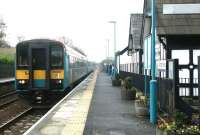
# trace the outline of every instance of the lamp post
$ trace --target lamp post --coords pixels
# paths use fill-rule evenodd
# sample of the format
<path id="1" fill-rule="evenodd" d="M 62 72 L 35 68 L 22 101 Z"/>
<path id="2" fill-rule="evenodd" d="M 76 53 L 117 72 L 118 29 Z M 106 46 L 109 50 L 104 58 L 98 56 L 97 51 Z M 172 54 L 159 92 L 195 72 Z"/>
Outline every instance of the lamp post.
<path id="1" fill-rule="evenodd" d="M 150 121 L 152 124 L 156 124 L 157 120 L 157 97 L 156 93 L 157 87 L 157 83 L 155 71 L 156 60 L 155 59 L 155 45 L 156 41 L 155 43 L 156 33 L 156 7 L 155 3 L 156 5 L 156 0 L 151 0 L 151 5 L 152 21 L 152 26 L 151 24 L 152 32 L 152 39 L 151 44 L 152 42 L 151 49 L 152 54 L 151 57 L 151 65 L 152 73 L 151 71 L 152 80 L 150 82 Z"/>
<path id="2" fill-rule="evenodd" d="M 116 47 L 116 21 L 109 21 L 109 23 L 112 23 L 114 27 L 114 41 L 113 39 L 114 45 L 114 55 L 115 57 Z"/>
<path id="3" fill-rule="evenodd" d="M 113 39 L 114 47 L 114 75 L 113 73 L 115 79 L 116 71 L 116 54 L 115 56 L 116 50 L 116 21 L 109 21 L 109 23 L 112 23 L 114 27 L 114 35 L 113 33 L 114 37 L 114 41 Z"/>
<path id="4" fill-rule="evenodd" d="M 106 54 L 108 60 L 109 58 L 109 39 L 106 39 L 107 43 L 106 47 L 107 49 Z"/>

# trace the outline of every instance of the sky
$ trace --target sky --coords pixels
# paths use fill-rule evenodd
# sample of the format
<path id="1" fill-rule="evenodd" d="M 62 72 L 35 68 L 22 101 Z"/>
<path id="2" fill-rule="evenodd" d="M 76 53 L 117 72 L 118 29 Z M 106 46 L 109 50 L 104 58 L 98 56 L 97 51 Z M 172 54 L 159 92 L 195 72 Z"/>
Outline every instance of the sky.
<path id="1" fill-rule="evenodd" d="M 113 56 L 113 37 L 114 29 L 113 24 L 107 22 L 112 21 L 116 21 L 116 33 L 117 41 L 116 39 L 117 50 L 121 50 L 128 45 L 128 38 L 130 19 L 130 13 L 142 13 L 143 9 L 143 0 L 0 0 L 0 18 L 3 19 L 7 26 L 6 32 L 7 36 L 6 39 L 10 44 L 11 46 L 15 46 L 19 40 L 17 38 L 23 36 L 25 40 L 36 38 L 43 38 L 58 39 L 64 36 L 64 37 L 72 39 L 74 45 L 82 49 L 88 56 L 89 60 L 99 62 L 106 57 L 106 47 L 108 43 L 106 39 L 109 39 L 109 52 L 110 56 Z"/>

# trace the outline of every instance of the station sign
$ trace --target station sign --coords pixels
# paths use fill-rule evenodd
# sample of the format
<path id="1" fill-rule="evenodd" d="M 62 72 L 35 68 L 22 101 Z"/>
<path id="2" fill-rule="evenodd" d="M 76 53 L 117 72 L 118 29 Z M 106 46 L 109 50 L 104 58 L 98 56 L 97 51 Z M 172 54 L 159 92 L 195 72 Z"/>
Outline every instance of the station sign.
<path id="1" fill-rule="evenodd" d="M 200 4 L 163 4 L 163 14 L 199 14 L 200 12 Z"/>
<path id="2" fill-rule="evenodd" d="M 158 60 L 160 61 L 156 61 L 156 65 L 158 70 L 163 70 L 161 71 L 166 70 L 166 60 Z"/>

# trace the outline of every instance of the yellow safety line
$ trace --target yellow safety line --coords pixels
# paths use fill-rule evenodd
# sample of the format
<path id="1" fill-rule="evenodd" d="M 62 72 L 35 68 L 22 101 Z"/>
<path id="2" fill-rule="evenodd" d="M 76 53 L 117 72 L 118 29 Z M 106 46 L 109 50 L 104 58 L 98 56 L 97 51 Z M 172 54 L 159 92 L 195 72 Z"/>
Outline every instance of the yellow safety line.
<path id="1" fill-rule="evenodd" d="M 80 95 L 80 99 L 73 112 L 72 117 L 69 117 L 69 118 L 66 123 L 64 128 L 63 129 L 61 133 L 61 135 L 81 135 L 83 134 L 89 110 L 92 98 L 94 89 L 95 87 L 98 71 L 95 71 L 94 75 L 93 75 L 92 79 L 89 78 L 90 80 L 86 90 L 83 90 L 83 92 L 78 94 L 72 98 L 76 99 L 76 96 L 79 97 Z"/>

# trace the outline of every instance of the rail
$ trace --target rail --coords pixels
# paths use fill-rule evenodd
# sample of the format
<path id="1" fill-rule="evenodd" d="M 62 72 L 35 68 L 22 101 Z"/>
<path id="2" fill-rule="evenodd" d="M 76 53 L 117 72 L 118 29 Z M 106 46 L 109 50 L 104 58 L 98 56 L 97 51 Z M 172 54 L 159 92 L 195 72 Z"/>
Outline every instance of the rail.
<path id="1" fill-rule="evenodd" d="M 8 92 L 2 95 L 0 95 L 0 109 L 1 109 L 6 106 L 18 100 L 18 97 L 10 98 L 11 96 L 15 96 L 17 94 L 16 91 L 12 91 Z M 2 102 L 3 100 L 3 104 Z M 6 99 L 8 100 L 5 100 Z"/>
<path id="2" fill-rule="evenodd" d="M 2 95 L 0 95 L 0 99 L 8 97 L 16 94 L 16 91 L 10 90 L 10 91 Z"/>
<path id="3" fill-rule="evenodd" d="M 6 106 L 20 99 L 16 98 L 12 98 L 14 99 L 11 99 L 1 104 L 0 105 L 0 109 L 1 109 Z"/>
<path id="4" fill-rule="evenodd" d="M 2 125 L 0 125 L 0 131 L 2 131 L 7 127 L 22 117 L 28 113 L 33 110 L 31 107 L 27 109 L 19 114 L 8 121 Z"/>

